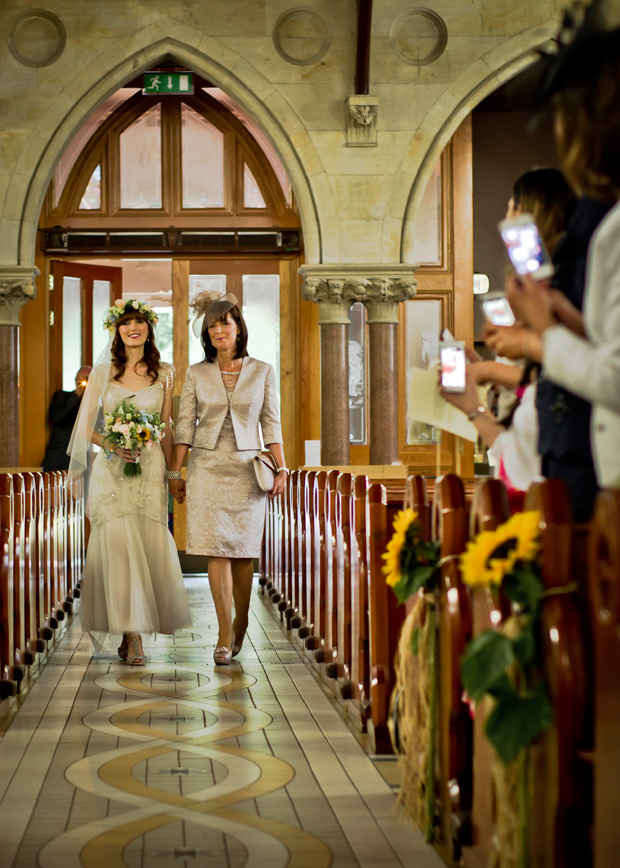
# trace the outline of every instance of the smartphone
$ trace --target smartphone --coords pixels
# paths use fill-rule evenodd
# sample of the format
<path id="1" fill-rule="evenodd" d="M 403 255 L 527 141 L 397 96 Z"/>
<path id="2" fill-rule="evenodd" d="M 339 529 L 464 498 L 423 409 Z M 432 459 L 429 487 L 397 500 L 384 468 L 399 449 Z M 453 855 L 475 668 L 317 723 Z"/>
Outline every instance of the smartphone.
<path id="1" fill-rule="evenodd" d="M 491 323 L 501 326 L 509 326 L 514 324 L 515 320 L 514 314 L 506 297 L 502 295 L 486 297 L 482 302 L 483 309 L 486 317 Z"/>
<path id="2" fill-rule="evenodd" d="M 466 367 L 465 344 L 461 341 L 442 342 L 440 344 L 441 384 L 446 391 L 455 392 L 464 392 L 466 384 Z"/>
<path id="3" fill-rule="evenodd" d="M 540 236 L 538 229 L 531 214 L 522 214 L 517 217 L 501 221 L 499 225 L 499 230 L 512 263 L 518 273 L 524 275 L 528 275 L 535 279 L 542 279 L 552 275 L 554 269 L 549 255 Z"/>

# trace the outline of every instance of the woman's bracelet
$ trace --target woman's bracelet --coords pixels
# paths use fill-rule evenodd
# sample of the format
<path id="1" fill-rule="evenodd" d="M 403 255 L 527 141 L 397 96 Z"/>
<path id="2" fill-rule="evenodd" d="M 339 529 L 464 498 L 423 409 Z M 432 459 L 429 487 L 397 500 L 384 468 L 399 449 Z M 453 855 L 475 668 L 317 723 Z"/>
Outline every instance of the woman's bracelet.
<path id="1" fill-rule="evenodd" d="M 166 478 L 169 479 L 178 480 L 182 479 L 182 475 L 180 470 L 167 470 L 166 473 Z"/>
<path id="2" fill-rule="evenodd" d="M 284 466 L 280 466 L 282 467 L 277 467 L 276 470 L 277 473 L 281 472 L 285 472 L 288 476 L 290 474 L 290 470 L 286 467 Z"/>
<path id="3" fill-rule="evenodd" d="M 467 414 L 467 420 L 474 422 L 477 418 L 485 413 L 487 408 L 483 405 L 479 405 L 476 409 L 471 412 Z"/>

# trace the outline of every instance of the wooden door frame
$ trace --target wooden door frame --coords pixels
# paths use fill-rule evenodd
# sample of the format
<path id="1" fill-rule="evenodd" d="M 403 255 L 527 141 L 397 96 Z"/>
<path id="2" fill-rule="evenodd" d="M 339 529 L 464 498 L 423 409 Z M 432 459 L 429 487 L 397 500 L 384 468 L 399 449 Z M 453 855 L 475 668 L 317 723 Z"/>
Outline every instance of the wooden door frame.
<path id="1" fill-rule="evenodd" d="M 116 298 L 122 297 L 122 268 L 113 266 L 90 265 L 69 260 L 51 259 L 49 265 L 51 278 L 50 285 L 50 311 L 53 315 L 50 330 L 50 394 L 62 389 L 63 343 L 62 329 L 63 319 L 63 301 L 62 290 L 64 277 L 74 277 L 81 280 L 82 324 L 82 365 L 92 365 L 95 361 L 92 356 L 92 306 L 93 286 L 95 279 L 110 282 L 110 306 Z"/>

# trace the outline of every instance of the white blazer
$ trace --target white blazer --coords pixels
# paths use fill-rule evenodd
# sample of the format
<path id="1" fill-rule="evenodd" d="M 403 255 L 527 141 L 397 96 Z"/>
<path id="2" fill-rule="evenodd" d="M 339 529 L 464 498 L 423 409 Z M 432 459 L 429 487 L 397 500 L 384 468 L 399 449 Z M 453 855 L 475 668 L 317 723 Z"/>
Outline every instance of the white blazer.
<path id="1" fill-rule="evenodd" d="M 245 356 L 235 388 L 230 394 L 225 388 L 217 361 L 211 362 L 203 361 L 190 367 L 187 372 L 183 387 L 175 430 L 175 442 L 199 448 L 214 449 L 230 404 L 231 417 L 238 451 L 261 449 L 259 430 L 260 424 L 265 444 L 283 443 L 278 408 L 275 372 L 270 364 Z"/>
<path id="2" fill-rule="evenodd" d="M 584 323 L 588 340 L 579 337 L 563 326 L 555 326 L 544 332 L 544 371 L 548 377 L 568 390 L 592 403 L 591 434 L 593 457 L 600 486 L 615 486 L 620 484 L 620 201 L 607 214 L 593 236 L 588 253 L 584 302 Z"/>

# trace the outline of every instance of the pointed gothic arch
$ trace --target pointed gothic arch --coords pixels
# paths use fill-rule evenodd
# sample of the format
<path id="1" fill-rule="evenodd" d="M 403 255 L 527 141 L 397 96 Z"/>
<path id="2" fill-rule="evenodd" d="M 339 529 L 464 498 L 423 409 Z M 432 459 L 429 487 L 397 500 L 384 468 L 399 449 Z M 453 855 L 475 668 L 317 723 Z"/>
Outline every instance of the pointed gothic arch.
<path id="1" fill-rule="evenodd" d="M 135 39 L 120 40 L 116 54 L 124 56 L 120 62 L 111 60 L 102 75 L 102 66 L 110 56 L 98 57 L 82 72 L 80 92 L 76 94 L 75 84 L 64 89 L 40 119 L 10 181 L 7 198 L 13 205 L 0 224 L 0 260 L 27 265 L 33 262 L 36 237 L 41 206 L 56 164 L 73 137 L 92 111 L 116 90 L 139 73 L 154 66 L 164 57 L 172 56 L 181 64 L 215 83 L 228 94 L 255 120 L 278 154 L 286 170 L 294 190 L 301 217 L 307 260 L 317 262 L 339 250 L 339 238 L 330 237 L 325 247 L 322 236 L 317 198 L 306 165 L 321 165 L 320 159 L 308 135 L 295 143 L 292 139 L 302 124 L 295 112 L 258 70 L 216 39 L 170 18 L 168 31 L 171 35 L 161 39 L 162 21 L 141 31 L 142 48 L 137 49 Z M 330 216 L 334 210 L 331 194 L 326 185 L 321 185 L 324 212 Z"/>

